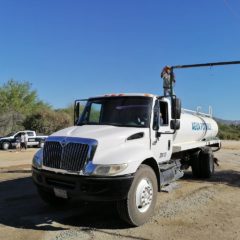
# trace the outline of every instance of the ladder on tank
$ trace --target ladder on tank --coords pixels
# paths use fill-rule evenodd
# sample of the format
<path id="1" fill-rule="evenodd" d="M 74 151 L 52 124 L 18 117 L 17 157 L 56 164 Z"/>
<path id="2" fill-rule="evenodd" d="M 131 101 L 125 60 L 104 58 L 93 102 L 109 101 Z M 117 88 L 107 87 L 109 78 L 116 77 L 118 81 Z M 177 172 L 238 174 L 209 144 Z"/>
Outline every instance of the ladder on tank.
<path id="1" fill-rule="evenodd" d="M 213 107 L 209 106 L 209 112 L 207 113 L 200 112 L 201 106 L 198 106 L 196 111 L 182 108 L 181 109 L 183 113 L 186 112 L 184 113 L 189 113 L 194 115 L 206 117 L 212 118 L 213 114 L 212 108 Z"/>

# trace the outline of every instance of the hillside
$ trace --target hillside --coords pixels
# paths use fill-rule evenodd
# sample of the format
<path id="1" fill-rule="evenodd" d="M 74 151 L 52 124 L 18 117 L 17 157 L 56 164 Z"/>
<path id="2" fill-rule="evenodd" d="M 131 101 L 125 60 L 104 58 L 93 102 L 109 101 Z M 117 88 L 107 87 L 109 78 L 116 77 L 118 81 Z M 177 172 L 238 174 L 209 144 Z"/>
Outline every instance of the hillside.
<path id="1" fill-rule="evenodd" d="M 218 118 L 214 118 L 217 122 L 221 124 L 232 125 L 240 125 L 240 120 L 227 120 Z"/>
<path id="2" fill-rule="evenodd" d="M 218 136 L 220 139 L 233 140 L 240 140 L 240 124 L 236 124 L 236 120 L 234 123 L 228 124 L 218 121 L 217 120 L 219 127 L 219 131 Z"/>

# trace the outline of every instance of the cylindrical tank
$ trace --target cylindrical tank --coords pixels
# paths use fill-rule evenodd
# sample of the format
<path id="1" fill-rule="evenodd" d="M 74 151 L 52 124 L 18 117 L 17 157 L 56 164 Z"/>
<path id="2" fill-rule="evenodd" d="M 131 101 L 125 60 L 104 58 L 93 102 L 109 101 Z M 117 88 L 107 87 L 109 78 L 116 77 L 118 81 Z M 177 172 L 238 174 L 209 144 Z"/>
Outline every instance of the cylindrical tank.
<path id="1" fill-rule="evenodd" d="M 190 113 L 186 112 L 182 112 L 180 122 L 180 128 L 176 133 L 174 136 L 173 141 L 174 139 L 174 144 L 188 142 L 200 141 L 211 138 L 216 137 L 216 136 L 218 132 L 218 126 L 215 120 L 210 117 L 198 114 Z"/>

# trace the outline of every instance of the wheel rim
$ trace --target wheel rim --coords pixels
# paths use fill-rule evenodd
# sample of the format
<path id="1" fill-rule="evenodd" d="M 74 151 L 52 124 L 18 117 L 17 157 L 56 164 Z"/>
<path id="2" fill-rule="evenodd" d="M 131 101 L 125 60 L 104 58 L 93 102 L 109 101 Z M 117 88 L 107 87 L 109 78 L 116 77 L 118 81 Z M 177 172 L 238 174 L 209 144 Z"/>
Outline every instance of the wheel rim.
<path id="1" fill-rule="evenodd" d="M 146 212 L 149 208 L 152 202 L 153 196 L 153 188 L 152 184 L 150 180 L 146 178 L 143 178 L 139 183 L 136 189 L 136 197 L 135 195 L 137 209 L 142 213 Z"/>

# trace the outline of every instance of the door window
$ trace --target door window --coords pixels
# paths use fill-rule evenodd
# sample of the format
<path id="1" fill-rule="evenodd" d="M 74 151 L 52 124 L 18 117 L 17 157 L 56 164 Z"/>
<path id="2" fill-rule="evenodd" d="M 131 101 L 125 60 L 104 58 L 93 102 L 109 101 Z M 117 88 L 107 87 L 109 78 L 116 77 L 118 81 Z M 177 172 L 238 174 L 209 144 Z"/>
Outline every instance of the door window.
<path id="1" fill-rule="evenodd" d="M 169 120 L 168 109 L 168 104 L 169 103 L 165 102 L 160 101 L 160 125 L 165 126 L 169 124 Z"/>

